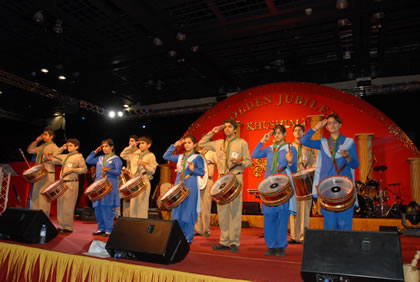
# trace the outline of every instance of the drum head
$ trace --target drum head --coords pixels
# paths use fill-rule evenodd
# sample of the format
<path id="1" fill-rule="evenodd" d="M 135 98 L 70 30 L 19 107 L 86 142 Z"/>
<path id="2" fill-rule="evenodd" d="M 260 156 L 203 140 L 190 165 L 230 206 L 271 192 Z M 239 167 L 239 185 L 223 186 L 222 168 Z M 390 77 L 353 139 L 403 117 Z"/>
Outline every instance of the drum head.
<path id="1" fill-rule="evenodd" d="M 94 182 L 86 189 L 85 193 L 92 192 L 90 191 L 95 190 L 96 187 L 101 186 L 102 186 L 107 179 L 106 177 L 103 177 L 99 179 Z"/>
<path id="2" fill-rule="evenodd" d="M 173 191 L 176 191 L 179 187 L 179 186 L 183 184 L 182 182 L 180 183 L 178 183 L 173 186 L 162 196 L 161 200 L 163 200 L 167 198 L 175 192 Z"/>
<path id="3" fill-rule="evenodd" d="M 43 193 L 45 193 L 56 188 L 60 184 L 61 180 L 58 180 L 56 181 L 45 188 L 45 190 L 43 190 Z"/>
<path id="4" fill-rule="evenodd" d="M 211 190 L 211 195 L 215 195 L 222 191 L 232 182 L 234 175 L 232 174 L 226 174 L 218 180 L 216 182 L 212 187 Z"/>
<path id="5" fill-rule="evenodd" d="M 316 168 L 311 168 L 303 170 L 302 170 L 293 174 L 292 176 L 295 177 L 299 177 L 304 175 L 308 175 L 309 174 L 314 173 L 315 169 Z"/>
<path id="6" fill-rule="evenodd" d="M 341 176 L 336 176 L 338 177 L 329 177 L 323 180 L 319 185 L 318 189 L 320 194 L 324 197 L 333 199 L 342 198 L 346 196 L 353 191 L 353 184 L 351 180 L 349 178 Z"/>
<path id="7" fill-rule="evenodd" d="M 284 174 L 278 174 L 276 175 L 272 175 L 268 177 L 261 182 L 258 187 L 259 192 L 265 194 L 275 192 L 281 189 L 287 185 L 288 185 L 289 181 L 290 181 L 288 176 Z"/>
<path id="8" fill-rule="evenodd" d="M 132 185 L 136 185 L 138 184 L 135 184 L 141 180 L 141 176 L 137 176 L 133 178 L 128 181 L 119 188 L 119 190 L 122 190 L 126 188 L 127 187 L 134 186 Z"/>
<path id="9" fill-rule="evenodd" d="M 23 172 L 24 175 L 31 174 L 37 171 L 42 169 L 45 166 L 42 164 L 38 164 L 40 165 L 36 165 L 28 169 Z"/>

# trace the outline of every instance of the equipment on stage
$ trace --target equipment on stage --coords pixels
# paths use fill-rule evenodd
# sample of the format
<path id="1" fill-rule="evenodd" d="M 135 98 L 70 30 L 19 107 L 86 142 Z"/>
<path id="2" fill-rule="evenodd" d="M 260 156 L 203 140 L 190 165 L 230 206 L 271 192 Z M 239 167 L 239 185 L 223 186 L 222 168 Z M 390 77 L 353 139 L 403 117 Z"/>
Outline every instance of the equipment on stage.
<path id="1" fill-rule="evenodd" d="M 404 281 L 404 277 L 401 250 L 400 235 L 396 232 L 375 232 L 332 230 L 326 230 L 306 229 L 304 236 L 305 240 L 303 248 L 301 271 L 302 280 L 307 281 Z"/>
<path id="2" fill-rule="evenodd" d="M 0 238 L 2 239 L 32 244 L 40 242 L 40 232 L 42 225 L 46 225 L 46 242 L 48 242 L 54 238 L 58 233 L 56 228 L 42 210 L 21 209 L 15 208 L 7 208 L 5 212 L 0 217 Z"/>
<path id="3" fill-rule="evenodd" d="M 162 204 L 162 206 L 168 210 L 171 210 L 175 208 L 179 205 L 190 195 L 190 191 L 184 184 L 182 181 L 174 185 L 162 196 L 160 200 Z"/>
<path id="4" fill-rule="evenodd" d="M 52 201 L 59 198 L 60 197 L 67 191 L 68 187 L 64 182 L 62 179 L 56 181 L 42 190 L 41 193 L 42 195 L 46 197 L 48 201 Z"/>
<path id="5" fill-rule="evenodd" d="M 294 174 L 292 174 L 293 181 L 296 193 L 296 199 L 299 200 L 304 200 L 311 199 L 312 197 L 312 189 L 314 176 L 315 168 L 311 168 L 303 170 L 302 170 Z"/>
<path id="6" fill-rule="evenodd" d="M 317 188 L 320 201 L 320 205 L 326 210 L 335 212 L 347 210 L 354 205 L 356 198 L 356 194 L 354 190 L 354 186 L 352 180 L 347 177 L 343 176 L 332 176 L 334 177 L 329 177 L 320 182 Z"/>
<path id="7" fill-rule="evenodd" d="M 121 171 L 121 173 L 119 177 L 119 185 L 120 187 L 130 180 L 132 177 L 131 173 L 124 167 L 123 167 Z"/>
<path id="8" fill-rule="evenodd" d="M 110 182 L 108 180 L 106 176 L 105 176 L 101 178 L 92 183 L 91 185 L 87 187 L 84 193 L 92 202 L 101 200 L 102 199 L 112 191 L 112 186 Z"/>
<path id="9" fill-rule="evenodd" d="M 31 183 L 35 183 L 43 179 L 48 176 L 48 171 L 45 166 L 44 164 L 39 164 L 37 165 L 36 165 L 27 169 L 23 172 L 23 176 L 27 182 Z"/>
<path id="10" fill-rule="evenodd" d="M 239 181 L 236 176 L 232 173 L 228 173 L 217 180 L 212 187 L 210 191 L 210 196 L 220 205 L 224 205 L 229 203 L 236 199 L 240 193 L 242 189 L 242 187 Z"/>
<path id="11" fill-rule="evenodd" d="M 120 195 L 122 199 L 128 200 L 137 196 L 141 193 L 146 190 L 146 185 L 142 176 L 137 176 L 129 180 L 119 188 Z"/>
<path id="12" fill-rule="evenodd" d="M 259 184 L 258 189 L 260 197 L 264 205 L 273 207 L 281 205 L 285 203 L 290 200 L 294 193 L 289 177 L 285 174 L 274 174 L 276 175 L 271 175 L 265 179 Z"/>
<path id="13" fill-rule="evenodd" d="M 182 261 L 188 253 L 190 248 L 180 227 L 177 221 L 133 218 L 120 217 L 116 223 L 105 247 L 109 254 L 116 259 L 120 258 L 133 260 L 144 261 L 163 264 L 172 264 Z"/>

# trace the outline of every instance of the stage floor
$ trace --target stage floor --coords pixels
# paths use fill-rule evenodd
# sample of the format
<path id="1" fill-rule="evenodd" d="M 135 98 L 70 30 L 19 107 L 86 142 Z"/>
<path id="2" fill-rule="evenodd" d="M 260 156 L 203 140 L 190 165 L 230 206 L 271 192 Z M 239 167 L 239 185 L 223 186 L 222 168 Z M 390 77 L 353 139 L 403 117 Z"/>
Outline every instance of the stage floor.
<path id="1" fill-rule="evenodd" d="M 121 259 L 120 262 L 141 265 L 161 269 L 173 270 L 192 273 L 225 278 L 258 281 L 301 281 L 300 273 L 303 245 L 289 245 L 286 250 L 286 256 L 281 258 L 273 256 L 263 256 L 266 250 L 262 228 L 242 228 L 240 252 L 232 253 L 228 251 L 213 251 L 211 247 L 217 244 L 220 232 L 218 226 L 211 226 L 211 236 L 207 238 L 195 236 L 189 253 L 182 262 L 171 265 L 165 265 Z M 62 233 L 45 245 L 31 244 L 23 244 L 7 241 L 1 242 L 12 244 L 16 244 L 69 254 L 86 256 L 82 254 L 88 251 L 89 247 L 93 240 L 108 241 L 105 237 L 92 235 L 97 226 L 95 222 L 90 222 L 75 220 L 73 233 L 67 234 Z M 420 238 L 401 236 L 401 243 L 403 263 L 410 263 L 416 251 L 420 249 Z M 52 222 L 56 225 L 56 218 L 51 218 Z"/>

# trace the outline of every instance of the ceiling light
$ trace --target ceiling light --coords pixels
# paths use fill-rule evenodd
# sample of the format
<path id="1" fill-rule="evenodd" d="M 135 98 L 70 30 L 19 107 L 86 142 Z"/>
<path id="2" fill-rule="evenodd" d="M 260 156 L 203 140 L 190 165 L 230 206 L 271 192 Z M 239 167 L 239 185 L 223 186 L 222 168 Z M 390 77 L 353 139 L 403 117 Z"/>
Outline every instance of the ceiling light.
<path id="1" fill-rule="evenodd" d="M 162 46 L 163 45 L 163 41 L 162 40 L 158 38 L 154 38 L 153 43 L 155 46 Z"/>
<path id="2" fill-rule="evenodd" d="M 3 94 L 2 90 L 0 90 L 0 94 Z"/>
<path id="3" fill-rule="evenodd" d="M 57 77 L 59 78 L 57 79 L 61 80 L 65 80 L 67 78 L 63 75 L 61 75 Z"/>
<path id="4" fill-rule="evenodd" d="M 61 19 L 57 19 L 56 22 L 57 23 L 53 26 L 52 30 L 57 34 L 62 34 L 63 32 L 62 20 Z"/>
<path id="5" fill-rule="evenodd" d="M 199 46 L 196 45 L 191 47 L 191 51 L 195 53 L 199 51 Z"/>
<path id="6" fill-rule="evenodd" d="M 182 41 L 186 39 L 186 34 L 181 32 L 178 32 L 176 35 L 176 39 L 180 41 Z"/>
<path id="7" fill-rule="evenodd" d="M 47 72 L 48 74 L 48 69 L 43 68 L 42 67 L 41 72 L 46 74 Z"/>
<path id="8" fill-rule="evenodd" d="M 123 108 L 129 108 L 129 105 L 127 104 L 122 105 L 125 107 Z"/>
<path id="9" fill-rule="evenodd" d="M 118 111 L 117 115 L 120 117 L 124 116 L 123 115 L 123 112 L 122 111 Z"/>
<path id="10" fill-rule="evenodd" d="M 346 0 L 337 0 L 336 4 L 336 8 L 340 10 L 346 9 L 348 6 L 348 1 Z"/>
<path id="11" fill-rule="evenodd" d="M 309 16 L 312 14 L 312 8 L 308 8 L 306 10 L 305 8 L 305 13 L 308 17 Z"/>
<path id="12" fill-rule="evenodd" d="M 172 57 L 176 56 L 176 51 L 172 50 L 171 49 L 168 53 L 169 56 Z"/>
<path id="13" fill-rule="evenodd" d="M 44 15 L 42 10 L 37 11 L 33 16 L 32 19 L 37 23 L 42 24 L 44 21 Z"/>
<path id="14" fill-rule="evenodd" d="M 115 116 L 115 112 L 114 111 L 110 111 L 109 113 L 109 117 L 112 118 L 116 117 Z"/>

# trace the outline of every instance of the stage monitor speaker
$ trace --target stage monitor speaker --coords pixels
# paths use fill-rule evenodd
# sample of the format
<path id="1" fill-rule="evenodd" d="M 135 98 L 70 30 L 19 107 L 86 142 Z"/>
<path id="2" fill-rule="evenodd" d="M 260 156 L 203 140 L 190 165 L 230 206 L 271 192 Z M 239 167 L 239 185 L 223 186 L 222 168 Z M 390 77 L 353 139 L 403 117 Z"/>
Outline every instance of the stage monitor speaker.
<path id="1" fill-rule="evenodd" d="M 304 281 L 404 281 L 401 251 L 400 238 L 398 234 L 394 232 L 370 232 L 354 231 L 326 230 L 306 229 L 304 237 L 304 244 L 301 271 L 301 276 Z"/>
<path id="2" fill-rule="evenodd" d="M 256 202 L 243 202 L 243 207 L 242 214 L 245 215 L 261 215 L 260 203 Z"/>
<path id="3" fill-rule="evenodd" d="M 47 229 L 46 242 L 48 242 L 54 238 L 58 233 L 56 228 L 42 210 L 37 210 L 13 208 L 7 208 L 5 212 L 0 217 L 0 235 L 2 239 L 32 244 L 35 243 L 39 243 L 40 239 L 40 231 L 43 224 L 45 224 Z"/>
<path id="4" fill-rule="evenodd" d="M 170 264 L 182 261 L 189 252 L 189 245 L 177 221 L 152 219 L 142 219 L 136 218 L 120 217 L 116 223 L 105 248 L 112 257 L 119 257 L 134 260 L 144 261 L 165 264 Z"/>

